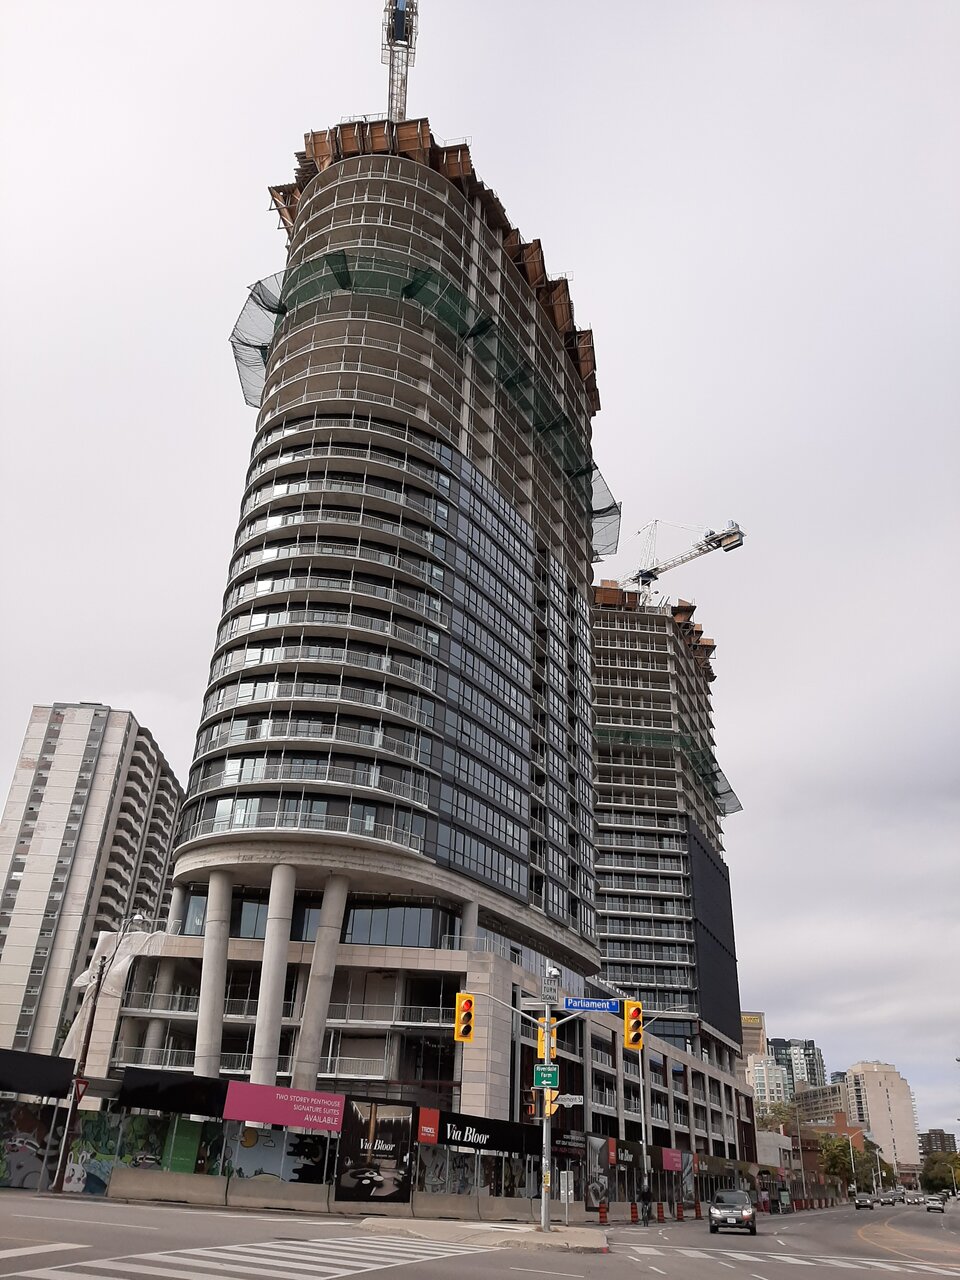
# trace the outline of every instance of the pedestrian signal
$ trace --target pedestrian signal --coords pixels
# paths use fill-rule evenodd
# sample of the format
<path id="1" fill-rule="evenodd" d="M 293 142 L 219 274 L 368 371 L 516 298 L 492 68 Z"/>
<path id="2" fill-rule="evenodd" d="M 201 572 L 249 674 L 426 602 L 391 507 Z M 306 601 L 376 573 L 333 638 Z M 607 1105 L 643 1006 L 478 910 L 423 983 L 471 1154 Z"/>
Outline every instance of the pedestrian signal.
<path id="1" fill-rule="evenodd" d="M 475 1010 L 475 998 L 471 993 L 459 992 L 456 996 L 454 1036 L 455 1041 L 466 1044 L 473 1043 L 475 1030 L 474 1014 Z"/>
<path id="2" fill-rule="evenodd" d="M 537 1056 L 540 1061 L 544 1061 L 545 1039 L 544 1029 L 545 1025 L 545 1019 L 541 1016 L 538 1020 L 537 1047 Z M 557 1018 L 551 1018 L 550 1022 L 551 1026 L 550 1047 L 550 1058 L 554 1060 L 557 1056 L 556 1033 L 554 1029 L 557 1021 Z"/>
<path id="3" fill-rule="evenodd" d="M 624 1002 L 624 1047 L 637 1050 L 642 1049 L 643 1043 L 643 1017 L 642 1002 Z"/>

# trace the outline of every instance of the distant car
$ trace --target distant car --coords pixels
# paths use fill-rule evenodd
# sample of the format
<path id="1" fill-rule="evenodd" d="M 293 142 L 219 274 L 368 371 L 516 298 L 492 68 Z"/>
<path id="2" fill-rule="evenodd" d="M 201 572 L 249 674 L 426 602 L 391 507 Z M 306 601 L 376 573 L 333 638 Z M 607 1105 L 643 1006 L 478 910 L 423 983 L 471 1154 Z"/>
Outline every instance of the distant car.
<path id="1" fill-rule="evenodd" d="M 926 1212 L 934 1211 L 945 1212 L 945 1202 L 939 1195 L 927 1195 L 925 1202 Z"/>
<path id="2" fill-rule="evenodd" d="M 856 1210 L 865 1209 L 873 1210 L 874 1206 L 873 1197 L 868 1193 L 862 1192 L 857 1194 L 854 1201 Z"/>
<path id="3" fill-rule="evenodd" d="M 888 1205 L 893 1206 L 896 1202 L 896 1196 L 892 1193 L 885 1192 L 880 1195 L 879 1202 L 882 1205 Z"/>
<path id="4" fill-rule="evenodd" d="M 715 1235 L 721 1228 L 728 1229 L 748 1230 L 751 1235 L 757 1235 L 756 1211 L 747 1193 L 742 1191 L 722 1190 L 716 1193 L 709 1207 L 709 1232 Z"/>

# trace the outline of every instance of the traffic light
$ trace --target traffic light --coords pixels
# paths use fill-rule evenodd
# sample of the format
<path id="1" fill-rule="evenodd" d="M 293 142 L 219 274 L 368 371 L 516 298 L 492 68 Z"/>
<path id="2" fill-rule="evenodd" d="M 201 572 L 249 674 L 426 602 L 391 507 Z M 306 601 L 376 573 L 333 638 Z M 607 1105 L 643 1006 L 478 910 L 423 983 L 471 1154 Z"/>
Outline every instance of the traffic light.
<path id="1" fill-rule="evenodd" d="M 638 1001 L 625 1002 L 623 1015 L 624 1019 L 624 1047 L 639 1050 L 643 1047 L 643 1015 L 642 1004 Z"/>
<path id="2" fill-rule="evenodd" d="M 524 1090 L 523 1097 L 523 1105 L 524 1113 L 527 1118 L 532 1120 L 538 1118 L 537 1092 L 541 1092 L 533 1089 Z"/>
<path id="3" fill-rule="evenodd" d="M 459 991 L 456 996 L 454 1036 L 456 1042 L 467 1044 L 473 1043 L 475 1030 L 474 1014 L 475 1010 L 475 997 L 471 994 Z"/>
<path id="4" fill-rule="evenodd" d="M 558 1109 L 558 1104 L 556 1100 L 559 1095 L 559 1089 L 547 1089 L 543 1091 L 543 1099 L 544 1115 L 552 1116 Z"/>
<path id="5" fill-rule="evenodd" d="M 537 1056 L 540 1061 L 544 1061 L 545 1037 L 544 1030 L 545 1022 L 545 1018 L 541 1017 L 538 1019 L 537 1050 Z M 554 1060 L 557 1056 L 556 1033 L 554 1029 L 557 1021 L 557 1018 L 551 1018 L 551 1035 L 550 1058 Z"/>

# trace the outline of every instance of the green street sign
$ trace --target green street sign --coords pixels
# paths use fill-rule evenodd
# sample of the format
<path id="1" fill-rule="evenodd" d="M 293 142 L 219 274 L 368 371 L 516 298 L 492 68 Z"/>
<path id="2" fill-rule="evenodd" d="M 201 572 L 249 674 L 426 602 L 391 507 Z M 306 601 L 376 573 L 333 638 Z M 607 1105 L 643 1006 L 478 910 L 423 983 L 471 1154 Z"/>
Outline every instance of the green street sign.
<path id="1" fill-rule="evenodd" d="M 559 1064 L 534 1064 L 534 1089 L 559 1089 Z"/>

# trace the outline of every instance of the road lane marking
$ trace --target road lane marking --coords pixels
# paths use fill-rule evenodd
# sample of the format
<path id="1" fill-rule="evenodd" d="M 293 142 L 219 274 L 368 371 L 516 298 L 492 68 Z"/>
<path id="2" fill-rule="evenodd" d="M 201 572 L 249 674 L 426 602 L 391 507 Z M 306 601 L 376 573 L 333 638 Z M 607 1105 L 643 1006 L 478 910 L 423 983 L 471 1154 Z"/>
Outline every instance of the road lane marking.
<path id="1" fill-rule="evenodd" d="M 19 1247 L 0 1250 L 0 1259 L 10 1258 L 27 1255 L 69 1249 L 84 1249 L 90 1246 L 76 1244 L 60 1243 L 47 1243 L 45 1244 L 37 1244 L 27 1247 Z"/>
<path id="2" fill-rule="evenodd" d="M 720 1259 L 714 1259 L 720 1265 L 722 1265 L 731 1269 L 736 1269 L 733 1264 L 725 1262 Z"/>
<path id="3" fill-rule="evenodd" d="M 791 1255 L 782 1255 L 777 1258 L 778 1262 L 794 1265 L 815 1265 L 815 1264 L 803 1258 Z"/>
<path id="4" fill-rule="evenodd" d="M 573 1280 L 585 1280 L 585 1276 L 580 1273 L 561 1273 L 549 1270 L 512 1267 L 509 1270 L 527 1273 L 550 1275 L 562 1277 L 569 1277 Z"/>
<path id="5" fill-rule="evenodd" d="M 661 1275 L 665 1275 L 667 1273 L 656 1267 L 651 1265 L 649 1270 L 656 1272 Z"/>
<path id="6" fill-rule="evenodd" d="M 752 1280 L 767 1280 L 767 1278 L 760 1276 L 756 1273 L 751 1273 Z"/>
<path id="7" fill-rule="evenodd" d="M 138 1230 L 162 1230 L 158 1227 L 127 1223 L 111 1220 L 66 1218 L 55 1215 L 18 1214 L 13 1216 L 29 1220 L 41 1220 L 63 1222 L 61 1221 L 83 1224 L 103 1225 Z"/>

